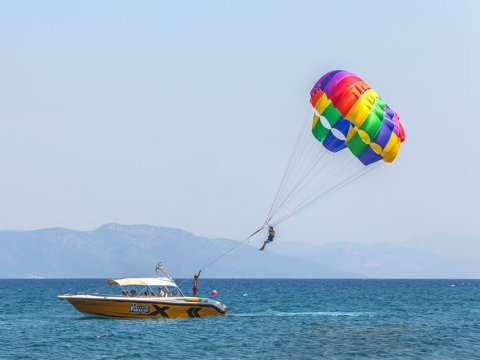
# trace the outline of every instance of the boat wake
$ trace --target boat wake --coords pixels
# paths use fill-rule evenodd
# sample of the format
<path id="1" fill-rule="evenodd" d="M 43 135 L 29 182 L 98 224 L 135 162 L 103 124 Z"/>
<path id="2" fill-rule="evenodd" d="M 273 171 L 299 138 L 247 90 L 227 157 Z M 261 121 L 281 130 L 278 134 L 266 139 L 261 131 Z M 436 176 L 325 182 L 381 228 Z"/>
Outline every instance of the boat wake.
<path id="1" fill-rule="evenodd" d="M 314 311 L 292 312 L 267 310 L 263 312 L 249 313 L 231 313 L 227 316 L 240 317 L 279 317 L 302 316 L 319 316 L 342 317 L 359 317 L 364 316 L 373 317 L 375 313 L 369 312 L 343 312 L 335 311 L 331 312 L 321 311 Z"/>

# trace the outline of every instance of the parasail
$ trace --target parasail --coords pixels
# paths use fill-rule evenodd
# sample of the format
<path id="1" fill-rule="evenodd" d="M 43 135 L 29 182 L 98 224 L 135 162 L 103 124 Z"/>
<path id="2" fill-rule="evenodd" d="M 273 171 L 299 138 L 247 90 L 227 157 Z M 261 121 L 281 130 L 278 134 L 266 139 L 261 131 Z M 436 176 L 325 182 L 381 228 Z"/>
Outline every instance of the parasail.
<path id="1" fill-rule="evenodd" d="M 397 113 L 387 105 L 375 91 L 359 77 L 347 71 L 336 70 L 329 72 L 320 78 L 311 91 L 311 97 L 310 101 L 316 111 L 313 118 L 312 132 L 315 138 L 322 143 L 325 148 L 334 153 L 347 147 L 365 166 L 380 160 L 387 162 L 392 162 L 398 154 L 401 142 L 405 141 L 405 134 Z"/>
<path id="2" fill-rule="evenodd" d="M 393 162 L 400 151 L 400 145 L 405 139 L 405 133 L 397 112 L 387 105 L 374 89 L 355 74 L 342 70 L 335 70 L 327 73 L 318 80 L 310 92 L 310 102 L 314 109 L 312 125 L 303 125 L 266 220 L 266 224 L 277 225 L 328 195 L 355 181 L 381 164 Z"/>
<path id="3" fill-rule="evenodd" d="M 400 145 L 405 139 L 405 133 L 398 114 L 366 83 L 359 77 L 347 71 L 335 70 L 327 73 L 318 80 L 310 92 L 310 102 L 314 109 L 313 122 L 302 124 L 297 140 L 264 224 L 245 239 L 214 259 L 201 269 L 207 268 L 268 226 L 275 226 L 295 215 L 332 193 L 352 183 L 382 164 L 393 162 L 399 153 Z M 216 294 L 216 290 L 212 290 L 212 295 Z"/>

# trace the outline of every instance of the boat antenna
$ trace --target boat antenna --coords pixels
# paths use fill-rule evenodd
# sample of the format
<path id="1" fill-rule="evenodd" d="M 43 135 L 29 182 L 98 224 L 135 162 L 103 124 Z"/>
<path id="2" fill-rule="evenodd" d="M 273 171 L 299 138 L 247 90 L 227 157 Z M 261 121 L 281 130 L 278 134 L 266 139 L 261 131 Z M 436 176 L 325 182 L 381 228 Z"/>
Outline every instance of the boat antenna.
<path id="1" fill-rule="evenodd" d="M 162 262 L 157 262 L 155 269 L 156 274 L 158 275 L 159 273 L 163 273 L 165 272 L 163 266 Z"/>
<path id="2" fill-rule="evenodd" d="M 172 277 L 168 274 L 166 270 L 165 270 L 162 262 L 157 262 L 155 269 L 156 274 L 159 275 L 163 274 L 164 275 L 174 283 L 176 283 L 175 282 Z"/>

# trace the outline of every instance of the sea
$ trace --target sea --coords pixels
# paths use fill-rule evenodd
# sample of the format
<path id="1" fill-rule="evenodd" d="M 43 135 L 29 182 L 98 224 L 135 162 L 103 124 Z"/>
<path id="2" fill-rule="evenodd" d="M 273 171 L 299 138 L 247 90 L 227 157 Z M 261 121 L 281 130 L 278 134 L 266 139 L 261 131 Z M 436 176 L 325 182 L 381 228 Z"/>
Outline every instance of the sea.
<path id="1" fill-rule="evenodd" d="M 210 297 L 211 290 L 217 290 L 216 299 L 225 303 L 230 309 L 227 316 L 183 319 L 120 319 L 84 317 L 67 302 L 56 299 L 59 294 L 81 291 L 110 292 L 105 279 L 58 279 L 0 280 L 0 359 L 342 359 L 480 359 L 480 280 L 417 280 L 233 279 L 201 279 L 199 283 L 201 297 Z"/>

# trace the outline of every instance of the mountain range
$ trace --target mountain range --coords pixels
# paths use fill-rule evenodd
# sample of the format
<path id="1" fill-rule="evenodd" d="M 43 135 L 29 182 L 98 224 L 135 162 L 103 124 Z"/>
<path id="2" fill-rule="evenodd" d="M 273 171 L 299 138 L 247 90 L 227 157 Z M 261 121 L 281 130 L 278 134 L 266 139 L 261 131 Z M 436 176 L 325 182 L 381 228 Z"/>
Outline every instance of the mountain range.
<path id="1" fill-rule="evenodd" d="M 297 241 L 276 241 L 263 252 L 258 251 L 258 244 L 240 243 L 236 240 L 200 237 L 184 230 L 150 225 L 124 225 L 112 223 L 100 227 L 92 231 L 80 231 L 61 228 L 50 228 L 30 231 L 0 230 L 0 278 L 77 278 L 153 276 L 156 262 L 162 260 L 167 270 L 176 278 L 191 277 L 199 268 L 204 268 L 204 276 L 227 278 L 480 278 L 480 249 L 478 240 L 451 234 L 434 234 L 396 244 L 384 243 L 369 245 L 354 243 L 333 243 L 318 245 Z"/>
<path id="2" fill-rule="evenodd" d="M 294 257 L 321 263 L 333 268 L 357 274 L 367 278 L 480 278 L 480 240 L 473 238 L 452 234 L 441 233 L 424 236 L 398 243 L 390 243 L 364 244 L 340 242 L 321 245 L 315 245 L 303 242 L 288 242 L 278 243 L 272 250 L 279 254 L 287 254 Z"/>

